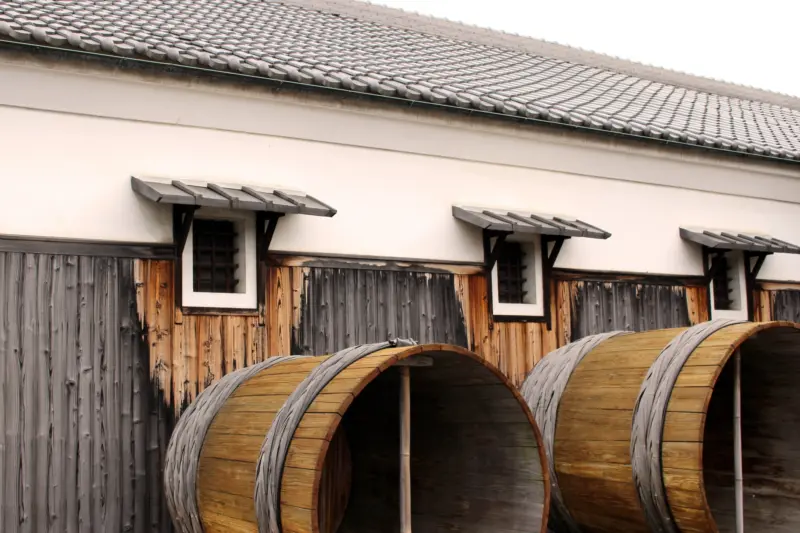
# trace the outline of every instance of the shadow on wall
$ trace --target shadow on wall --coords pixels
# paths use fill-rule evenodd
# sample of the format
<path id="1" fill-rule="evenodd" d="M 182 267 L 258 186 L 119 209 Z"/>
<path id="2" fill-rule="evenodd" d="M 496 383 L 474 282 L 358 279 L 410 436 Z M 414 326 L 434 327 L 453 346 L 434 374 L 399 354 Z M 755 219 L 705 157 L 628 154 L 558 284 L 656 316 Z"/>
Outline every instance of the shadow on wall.
<path id="1" fill-rule="evenodd" d="M 0 390 L 4 391 L 0 405 L 0 529 L 5 533 L 28 531 L 94 531 L 169 532 L 173 530 L 163 498 L 162 480 L 163 456 L 174 420 L 160 389 L 150 381 L 150 353 L 137 315 L 133 260 L 36 254 L 0 253 L 0 351 Z"/>

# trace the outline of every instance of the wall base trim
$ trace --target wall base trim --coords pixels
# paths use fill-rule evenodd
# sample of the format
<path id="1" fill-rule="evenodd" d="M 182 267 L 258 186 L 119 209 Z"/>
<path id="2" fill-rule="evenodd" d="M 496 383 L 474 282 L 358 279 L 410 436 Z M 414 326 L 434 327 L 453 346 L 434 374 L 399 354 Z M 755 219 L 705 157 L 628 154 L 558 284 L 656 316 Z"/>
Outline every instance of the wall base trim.
<path id="1" fill-rule="evenodd" d="M 175 253 L 173 244 L 117 242 L 70 239 L 56 239 L 36 237 L 1 235 L 0 240 L 0 252 L 13 252 L 102 257 L 136 258 L 145 259 L 174 259 Z"/>

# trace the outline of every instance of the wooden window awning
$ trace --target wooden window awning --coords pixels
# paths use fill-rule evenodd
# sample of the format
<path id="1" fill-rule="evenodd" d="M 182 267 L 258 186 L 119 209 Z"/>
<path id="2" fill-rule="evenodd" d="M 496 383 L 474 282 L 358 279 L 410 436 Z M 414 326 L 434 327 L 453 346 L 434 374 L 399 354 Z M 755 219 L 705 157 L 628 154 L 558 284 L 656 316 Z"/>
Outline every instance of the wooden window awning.
<path id="1" fill-rule="evenodd" d="M 330 217 L 336 214 L 336 210 L 306 193 L 282 189 L 256 186 L 205 183 L 199 184 L 192 182 L 152 178 L 142 178 L 132 177 L 132 187 L 135 192 L 153 202 L 167 204 L 203 207 L 210 207 L 289 214 L 291 213 Z"/>
<path id="2" fill-rule="evenodd" d="M 729 250 L 739 250 L 756 253 L 789 253 L 800 254 L 800 246 L 795 245 L 769 236 L 726 231 L 713 231 L 701 229 L 694 229 L 680 228 L 680 236 L 685 240 L 699 244 L 709 249 L 722 251 Z"/>
<path id="3" fill-rule="evenodd" d="M 606 239 L 610 237 L 610 233 L 580 220 L 552 216 L 538 215 L 527 211 L 458 206 L 452 206 L 453 216 L 458 219 L 483 229 L 503 233 L 513 233 L 536 234 L 569 237 L 583 237 L 601 239 Z"/>

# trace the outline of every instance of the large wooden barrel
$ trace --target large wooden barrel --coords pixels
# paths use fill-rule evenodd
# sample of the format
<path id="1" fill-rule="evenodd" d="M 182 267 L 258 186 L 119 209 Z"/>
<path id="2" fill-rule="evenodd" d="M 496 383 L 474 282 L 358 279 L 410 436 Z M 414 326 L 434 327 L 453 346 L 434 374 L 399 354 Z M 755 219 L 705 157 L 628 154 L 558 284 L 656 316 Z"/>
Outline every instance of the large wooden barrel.
<path id="1" fill-rule="evenodd" d="M 546 531 L 549 502 L 549 481 L 541 436 L 521 395 L 497 369 L 471 352 L 449 345 L 416 345 L 405 340 L 353 347 L 330 356 L 274 358 L 228 375 L 198 396 L 177 423 L 166 454 L 165 483 L 168 506 L 177 530 L 183 533 L 245 532 L 276 533 L 366 533 L 399 531 L 401 511 L 401 419 L 410 421 L 410 511 L 414 533 L 457 531 L 465 533 L 540 533 Z M 400 415 L 401 374 L 410 374 L 410 417 Z"/>
<path id="2" fill-rule="evenodd" d="M 637 333 L 613 332 L 584 338 L 548 354 L 527 378 L 521 390 L 543 432 L 551 476 L 551 528 L 558 532 L 611 533 L 735 532 L 734 456 L 734 353 L 739 349 L 744 511 L 745 530 L 763 533 L 800 531 L 800 331 L 795 324 L 783 322 L 759 323 L 717 320 L 690 327 Z"/>

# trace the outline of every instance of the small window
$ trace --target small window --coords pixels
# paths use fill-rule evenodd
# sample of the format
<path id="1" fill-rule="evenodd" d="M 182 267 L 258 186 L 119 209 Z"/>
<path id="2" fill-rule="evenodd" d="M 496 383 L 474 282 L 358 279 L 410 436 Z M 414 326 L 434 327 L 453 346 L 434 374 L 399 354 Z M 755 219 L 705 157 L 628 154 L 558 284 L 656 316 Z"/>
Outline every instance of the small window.
<path id="1" fill-rule="evenodd" d="M 238 261 L 239 249 L 237 243 L 237 234 L 235 223 L 229 220 L 207 220 L 199 219 L 194 222 L 193 243 L 193 283 L 195 292 L 234 293 L 239 282 L 238 275 L 239 266 Z"/>
<path id="2" fill-rule="evenodd" d="M 711 253 L 709 259 L 709 268 L 711 275 L 709 291 L 711 302 L 712 318 L 719 318 L 746 319 L 748 315 L 746 297 L 746 282 L 744 274 L 744 258 L 742 253 L 738 251 L 729 251 L 722 253 Z"/>
<path id="3" fill-rule="evenodd" d="M 714 308 L 718 310 L 731 310 L 734 303 L 732 296 L 733 289 L 732 282 L 734 281 L 727 258 L 724 254 L 720 254 L 713 257 L 711 264 L 711 270 L 715 273 L 712 278 L 714 304 Z"/>
<path id="4" fill-rule="evenodd" d="M 525 273 L 527 267 L 524 261 L 525 254 L 520 243 L 509 242 L 502 245 L 497 261 L 498 299 L 500 303 L 504 303 L 521 304 L 525 303 L 525 298 L 527 291 L 525 290 L 526 280 Z"/>
<path id="5" fill-rule="evenodd" d="M 544 318 L 542 260 L 540 240 L 538 236 L 530 240 L 508 241 L 502 242 L 492 273 L 492 305 L 493 313 L 496 317 L 533 318 Z"/>
<path id="6" fill-rule="evenodd" d="M 183 307 L 222 309 L 253 310 L 258 307 L 257 286 L 257 269 L 255 220 L 254 213 L 223 211 L 204 208 L 197 211 L 192 223 L 181 259 L 182 284 L 181 303 Z"/>

